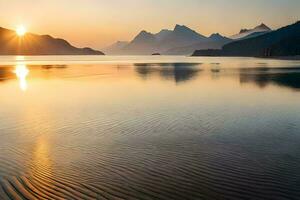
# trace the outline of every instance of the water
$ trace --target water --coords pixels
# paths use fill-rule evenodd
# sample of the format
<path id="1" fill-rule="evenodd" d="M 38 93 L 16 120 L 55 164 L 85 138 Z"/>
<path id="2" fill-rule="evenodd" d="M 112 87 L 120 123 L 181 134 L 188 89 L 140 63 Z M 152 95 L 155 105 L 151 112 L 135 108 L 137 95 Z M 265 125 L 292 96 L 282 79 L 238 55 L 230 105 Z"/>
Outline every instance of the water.
<path id="1" fill-rule="evenodd" d="M 95 56 L 53 57 L 0 57 L 0 165 L 0 199 L 300 199 L 300 193 L 300 66 L 300 61 L 286 61 L 246 58 L 199 58 L 177 57 L 101 57 Z"/>

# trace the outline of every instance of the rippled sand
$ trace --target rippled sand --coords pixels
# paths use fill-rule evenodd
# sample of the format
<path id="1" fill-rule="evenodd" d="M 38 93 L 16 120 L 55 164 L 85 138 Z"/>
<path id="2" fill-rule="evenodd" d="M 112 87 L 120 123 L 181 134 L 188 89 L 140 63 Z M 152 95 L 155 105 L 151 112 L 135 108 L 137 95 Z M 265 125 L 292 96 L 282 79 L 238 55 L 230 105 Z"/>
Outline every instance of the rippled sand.
<path id="1" fill-rule="evenodd" d="M 117 60 L 90 62 L 84 59 L 79 62 L 70 57 L 68 62 L 46 64 L 38 65 L 40 61 L 16 62 L 13 66 L 6 57 L 4 64 L 0 68 L 0 199 L 181 199 L 300 199 L 300 112 L 300 64 L 296 61 L 283 61 L 256 59 L 220 58 L 181 58 L 167 57 L 152 61 L 150 57 L 146 59 L 134 58 Z"/>

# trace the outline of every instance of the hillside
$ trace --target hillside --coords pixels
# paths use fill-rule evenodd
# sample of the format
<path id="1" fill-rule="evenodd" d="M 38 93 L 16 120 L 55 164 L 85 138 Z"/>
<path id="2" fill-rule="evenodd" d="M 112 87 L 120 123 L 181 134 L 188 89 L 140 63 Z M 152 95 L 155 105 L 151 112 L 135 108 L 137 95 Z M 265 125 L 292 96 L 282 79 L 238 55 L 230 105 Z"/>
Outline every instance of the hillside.
<path id="1" fill-rule="evenodd" d="M 73 46 L 65 40 L 61 39 L 57 39 L 52 37 L 48 35 L 40 35 L 29 33 L 19 38 L 14 31 L 4 28 L 0 28 L 0 44 L 1 42 L 0 51 L 0 55 L 104 55 L 102 52 L 94 50 L 90 48 L 77 48 Z"/>
<path id="2" fill-rule="evenodd" d="M 279 29 L 278 30 L 263 34 L 256 37 L 252 37 L 247 39 L 235 41 L 225 45 L 222 50 L 216 51 L 209 51 L 210 56 L 245 56 L 264 57 L 287 56 L 292 56 L 299 55 L 300 47 L 300 22 L 296 23 Z M 209 52 L 206 50 L 203 51 L 199 50 L 194 52 L 193 56 L 202 56 L 207 54 Z"/>

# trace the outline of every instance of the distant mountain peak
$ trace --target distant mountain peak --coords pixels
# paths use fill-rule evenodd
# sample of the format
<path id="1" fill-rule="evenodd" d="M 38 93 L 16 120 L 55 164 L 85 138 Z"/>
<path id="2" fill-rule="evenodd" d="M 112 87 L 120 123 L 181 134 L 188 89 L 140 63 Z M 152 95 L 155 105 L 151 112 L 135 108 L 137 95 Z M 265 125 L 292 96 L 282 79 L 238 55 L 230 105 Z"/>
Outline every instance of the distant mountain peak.
<path id="1" fill-rule="evenodd" d="M 198 39 L 207 39 L 206 37 L 200 34 L 194 30 L 193 30 L 190 28 L 184 25 L 180 25 L 176 24 L 176 25 L 173 32 L 175 32 L 173 33 L 180 36 L 189 37 L 191 40 L 191 38 Z"/>
<path id="2" fill-rule="evenodd" d="M 257 30 L 264 31 L 264 34 L 261 34 L 257 37 L 252 37 L 236 41 L 231 43 L 224 46 L 223 47 L 222 53 L 228 56 L 257 56 L 261 57 L 261 56 L 265 57 L 276 56 L 294 56 L 299 55 L 300 49 L 300 41 L 299 37 L 300 33 L 300 23 L 294 23 L 296 24 L 289 25 L 281 28 L 274 31 L 270 31 L 268 27 L 263 24 L 259 26 L 252 30 L 252 34 L 257 34 Z"/>
<path id="3" fill-rule="evenodd" d="M 210 39 L 219 38 L 223 38 L 223 36 L 218 33 L 214 33 L 209 36 Z"/>
<path id="4" fill-rule="evenodd" d="M 244 33 L 249 31 L 249 29 L 241 29 L 239 33 L 240 34 Z"/>
<path id="5" fill-rule="evenodd" d="M 220 42 L 227 43 L 225 42 L 229 42 L 232 40 L 226 37 L 221 35 L 222 34 L 216 33 L 214 33 L 212 34 L 208 37 L 210 40 L 211 41 Z"/>
<path id="6" fill-rule="evenodd" d="M 137 35 L 147 35 L 151 34 L 151 33 L 144 30 L 143 30 Z"/>
<path id="7" fill-rule="evenodd" d="M 254 29 L 258 29 L 271 30 L 271 28 L 270 28 L 266 25 L 263 23 L 260 24 L 260 25 L 254 28 Z"/>
<path id="8" fill-rule="evenodd" d="M 260 33 L 272 31 L 272 29 L 268 27 L 268 26 L 263 23 L 261 23 L 261 24 L 252 29 L 241 29 L 239 33 L 235 35 L 231 36 L 231 39 L 240 39 L 246 37 L 251 34 L 258 32 L 260 32 Z"/>
<path id="9" fill-rule="evenodd" d="M 110 53 L 108 54 L 115 53 L 119 53 L 125 46 L 129 44 L 129 42 L 127 41 L 118 41 L 114 43 L 107 47 L 103 49 L 105 52 L 106 53 Z"/>
<path id="10" fill-rule="evenodd" d="M 136 40 L 140 40 L 154 37 L 153 34 L 144 30 L 143 30 L 133 39 Z"/>
<path id="11" fill-rule="evenodd" d="M 130 44 L 138 45 L 139 44 L 148 44 L 155 43 L 156 37 L 155 39 L 155 35 L 151 33 L 144 30 L 140 32 L 128 45 L 130 46 Z"/>
<path id="12" fill-rule="evenodd" d="M 213 35 L 212 33 L 210 37 L 213 36 L 222 36 L 218 33 L 213 33 Z"/>
<path id="13" fill-rule="evenodd" d="M 261 24 L 252 29 L 241 29 L 239 33 L 240 34 L 248 32 L 254 30 L 258 30 L 271 31 L 271 28 L 270 28 L 266 25 L 263 23 L 261 23 Z"/>
<path id="14" fill-rule="evenodd" d="M 175 29 L 179 29 L 186 26 L 182 25 L 176 24 L 174 28 L 175 31 Z"/>
<path id="15" fill-rule="evenodd" d="M 192 31 L 195 32 L 193 30 L 184 25 L 182 25 L 176 24 L 175 29 L 174 27 L 174 32 L 183 31 Z"/>

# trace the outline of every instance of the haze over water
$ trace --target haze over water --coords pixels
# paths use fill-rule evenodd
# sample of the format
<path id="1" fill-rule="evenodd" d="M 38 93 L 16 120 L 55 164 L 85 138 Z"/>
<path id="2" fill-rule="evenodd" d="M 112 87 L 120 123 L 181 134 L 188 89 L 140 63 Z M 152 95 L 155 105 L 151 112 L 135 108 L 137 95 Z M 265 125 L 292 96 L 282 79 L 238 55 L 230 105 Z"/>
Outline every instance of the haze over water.
<path id="1" fill-rule="evenodd" d="M 229 58 L 149 57 L 108 57 L 87 56 L 13 57 L 5 56 L 0 58 L 0 186 L 0 199 L 189 199 L 297 199 L 300 195 L 300 112 L 300 62 L 250 58 Z"/>

